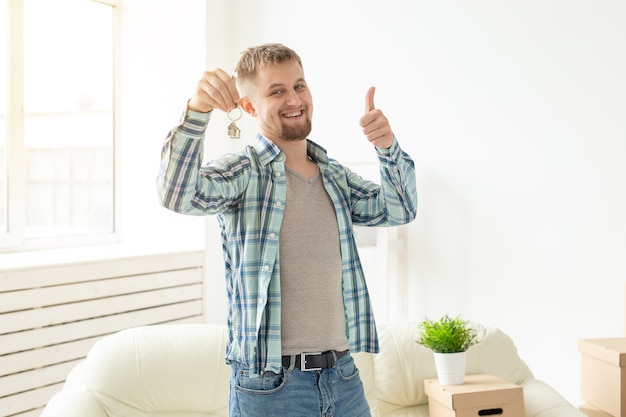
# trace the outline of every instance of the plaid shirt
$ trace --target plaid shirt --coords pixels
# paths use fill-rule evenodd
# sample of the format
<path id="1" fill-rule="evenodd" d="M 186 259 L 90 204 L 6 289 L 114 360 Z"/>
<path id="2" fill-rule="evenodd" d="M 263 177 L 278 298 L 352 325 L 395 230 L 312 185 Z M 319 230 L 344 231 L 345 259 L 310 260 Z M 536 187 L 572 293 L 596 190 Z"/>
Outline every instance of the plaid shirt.
<path id="1" fill-rule="evenodd" d="M 216 214 L 220 226 L 228 297 L 228 318 L 229 340 L 226 355 L 227 361 L 237 361 L 248 367 L 252 376 L 267 371 L 279 372 L 282 368 L 281 351 L 281 311 L 279 238 L 286 197 L 285 157 L 278 146 L 259 134 L 255 143 L 235 154 L 227 155 L 202 166 L 203 136 L 211 115 L 187 111 L 178 126 L 169 132 L 163 147 L 158 182 L 158 193 L 162 205 L 176 212 L 195 215 Z M 353 232 L 353 224 L 369 226 L 392 226 L 406 224 L 415 218 L 417 204 L 414 163 L 395 141 L 390 149 L 377 149 L 382 186 L 366 180 L 327 156 L 326 151 L 312 141 L 308 141 L 308 155 L 318 164 L 325 188 L 335 207 L 339 231 L 342 265 L 342 274 L 347 336 L 352 352 L 378 352 L 378 341 L 373 313 Z"/>

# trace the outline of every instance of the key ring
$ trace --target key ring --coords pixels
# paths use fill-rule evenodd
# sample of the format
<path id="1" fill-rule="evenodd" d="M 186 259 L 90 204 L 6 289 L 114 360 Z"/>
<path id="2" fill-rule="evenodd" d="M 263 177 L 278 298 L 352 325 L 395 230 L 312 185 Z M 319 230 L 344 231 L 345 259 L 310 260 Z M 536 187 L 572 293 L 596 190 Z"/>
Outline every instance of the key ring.
<path id="1" fill-rule="evenodd" d="M 228 111 L 227 114 L 228 119 L 232 121 L 231 122 L 227 128 L 228 132 L 228 136 L 232 139 L 239 139 L 241 131 L 240 130 L 237 126 L 235 122 L 239 120 L 242 116 L 242 112 L 241 108 L 238 106 L 233 109 Z M 232 117 L 230 114 L 236 110 L 239 110 L 239 113 L 237 117 Z"/>
<path id="2" fill-rule="evenodd" d="M 233 109 L 229 110 L 227 114 L 228 119 L 234 122 L 238 121 L 242 116 L 242 111 L 240 107 L 238 106 Z M 240 111 L 239 112 L 238 116 L 236 118 L 232 117 L 231 118 L 231 113 L 235 111 L 236 110 Z"/>

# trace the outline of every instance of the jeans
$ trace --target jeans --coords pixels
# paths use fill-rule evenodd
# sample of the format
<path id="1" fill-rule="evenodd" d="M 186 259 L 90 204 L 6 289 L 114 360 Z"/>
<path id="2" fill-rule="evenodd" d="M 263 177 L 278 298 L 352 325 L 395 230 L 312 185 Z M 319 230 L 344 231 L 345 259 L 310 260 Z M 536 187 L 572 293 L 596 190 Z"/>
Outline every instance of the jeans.
<path id="1" fill-rule="evenodd" d="M 294 367 L 293 360 L 290 367 L 283 367 L 282 373 L 265 372 L 262 376 L 250 378 L 246 368 L 235 362 L 231 363 L 232 369 L 230 384 L 229 417 L 370 417 L 370 413 L 359 374 L 352 357 L 348 354 L 337 361 L 336 367 L 313 371 L 303 371 Z"/>

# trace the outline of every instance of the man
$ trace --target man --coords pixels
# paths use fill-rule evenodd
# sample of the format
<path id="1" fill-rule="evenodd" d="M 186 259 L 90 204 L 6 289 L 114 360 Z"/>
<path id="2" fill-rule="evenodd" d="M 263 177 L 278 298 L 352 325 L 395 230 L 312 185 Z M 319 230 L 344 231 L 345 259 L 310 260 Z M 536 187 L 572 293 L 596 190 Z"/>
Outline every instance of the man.
<path id="1" fill-rule="evenodd" d="M 220 225 L 226 272 L 229 341 L 225 357 L 232 367 L 229 409 L 231 416 L 316 416 L 361 417 L 370 415 L 360 378 L 349 352 L 378 352 L 378 343 L 374 319 L 351 225 L 392 226 L 408 223 L 415 218 L 417 199 L 413 161 L 400 148 L 383 113 L 374 107 L 374 88 L 366 93 L 366 111 L 360 121 L 365 136 L 374 147 L 380 160 L 381 186 L 363 179 L 327 156 L 325 150 L 307 138 L 310 132 L 313 106 L 300 58 L 296 52 L 280 44 L 267 44 L 245 50 L 237 65 L 235 79 L 221 69 L 205 72 L 188 104 L 181 123 L 169 133 L 163 148 L 158 187 L 161 204 L 176 212 L 195 215 L 216 214 Z M 255 144 L 235 154 L 222 157 L 202 166 L 203 136 L 212 111 L 216 109 L 228 112 L 238 106 L 256 119 L 260 131 Z"/>

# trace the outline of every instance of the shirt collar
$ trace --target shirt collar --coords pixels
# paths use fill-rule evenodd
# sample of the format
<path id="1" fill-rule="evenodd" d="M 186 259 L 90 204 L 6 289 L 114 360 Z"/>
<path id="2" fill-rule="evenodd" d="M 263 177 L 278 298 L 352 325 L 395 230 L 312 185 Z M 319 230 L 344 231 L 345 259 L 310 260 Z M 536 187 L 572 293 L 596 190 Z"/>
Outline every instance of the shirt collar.
<path id="1" fill-rule="evenodd" d="M 265 165 L 270 163 L 282 153 L 281 148 L 272 141 L 259 133 L 253 146 L 256 151 L 261 163 Z M 326 149 L 307 138 L 307 152 L 310 158 L 315 162 L 319 164 L 328 164 L 328 158 Z"/>

